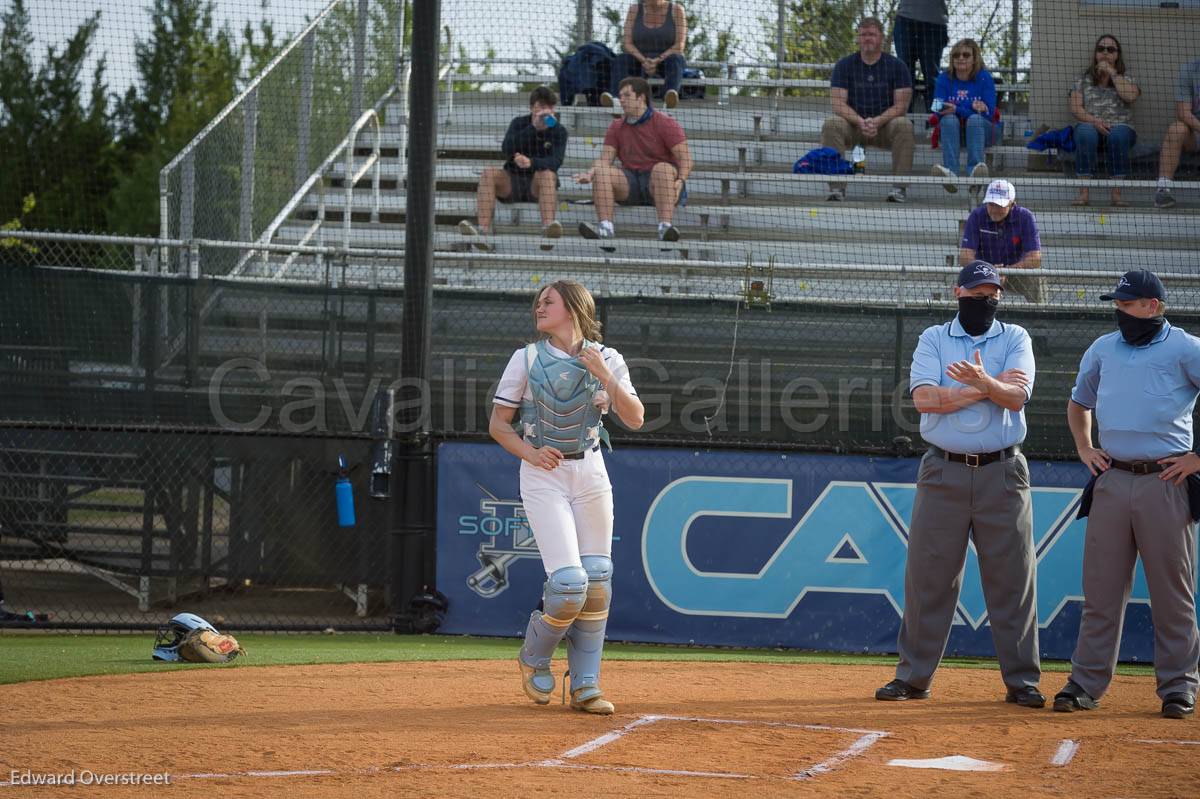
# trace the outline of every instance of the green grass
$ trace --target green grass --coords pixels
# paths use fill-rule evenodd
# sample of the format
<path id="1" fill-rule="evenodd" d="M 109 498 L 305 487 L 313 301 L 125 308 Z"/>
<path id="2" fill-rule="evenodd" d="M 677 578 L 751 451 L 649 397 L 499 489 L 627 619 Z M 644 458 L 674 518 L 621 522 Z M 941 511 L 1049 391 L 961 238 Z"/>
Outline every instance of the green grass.
<path id="1" fill-rule="evenodd" d="M 16 632 L 0 634 L 0 684 L 73 677 L 187 669 L 349 663 L 462 660 L 505 660 L 515 657 L 516 639 L 437 636 L 410 636 L 375 634 L 297 635 L 249 634 L 237 637 L 249 654 L 230 666 L 156 663 L 150 658 L 154 637 L 147 635 L 48 634 Z M 886 666 L 894 663 L 895 657 L 784 650 L 668 646 L 641 644 L 611 644 L 606 647 L 606 658 L 613 660 L 780 663 L 785 664 L 840 664 Z M 997 669 L 994 659 L 948 658 L 943 665 L 955 668 Z M 1140 676 L 1152 674 L 1152 667 L 1143 665 L 1122 666 L 1117 673 Z M 1045 671 L 1067 671 L 1069 664 L 1054 662 L 1042 664 Z"/>

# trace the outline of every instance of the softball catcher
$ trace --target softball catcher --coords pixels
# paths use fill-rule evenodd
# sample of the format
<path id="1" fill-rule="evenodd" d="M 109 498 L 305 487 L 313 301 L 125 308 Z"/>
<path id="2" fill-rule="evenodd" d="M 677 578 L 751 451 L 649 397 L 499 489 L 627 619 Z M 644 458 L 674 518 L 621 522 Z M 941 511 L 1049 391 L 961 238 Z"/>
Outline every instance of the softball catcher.
<path id="1" fill-rule="evenodd" d="M 611 409 L 630 430 L 641 428 L 645 411 L 629 378 L 624 358 L 613 348 L 603 347 L 593 297 L 580 283 L 562 280 L 543 288 L 534 300 L 533 313 L 539 340 L 514 352 L 497 387 L 489 429 L 493 438 L 520 460 L 520 495 L 546 571 L 542 610 L 532 612 L 518 660 L 525 692 L 536 704 L 548 704 L 556 684 L 550 669 L 552 654 L 565 636 L 572 709 L 604 715 L 614 713 L 614 705 L 604 697 L 599 684 L 600 664 L 611 597 L 613 508 L 612 490 L 600 449 L 601 440 L 607 442 L 601 416 Z M 512 425 L 518 409 L 520 434 Z"/>

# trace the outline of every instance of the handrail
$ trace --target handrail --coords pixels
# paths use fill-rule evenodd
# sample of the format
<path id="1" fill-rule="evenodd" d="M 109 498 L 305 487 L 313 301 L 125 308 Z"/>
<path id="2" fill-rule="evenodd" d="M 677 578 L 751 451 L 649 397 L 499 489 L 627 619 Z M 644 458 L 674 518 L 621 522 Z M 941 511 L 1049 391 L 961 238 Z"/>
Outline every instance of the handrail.
<path id="1" fill-rule="evenodd" d="M 830 79 L 812 78 L 738 78 L 702 77 L 700 78 L 683 78 L 680 84 L 684 86 L 783 89 L 794 88 L 817 89 L 830 89 Z M 455 75 L 455 79 L 460 82 L 487 84 L 498 83 L 527 83 L 553 77 L 549 75 L 541 75 L 510 73 L 482 73 L 460 73 Z M 995 89 L 999 92 L 1021 93 L 1031 91 L 1032 87 L 1029 83 L 1006 84 L 998 82 Z M 665 81 L 660 76 L 646 79 L 652 85 L 661 85 Z"/>
<path id="2" fill-rule="evenodd" d="M 343 178 L 346 202 L 343 214 L 343 247 L 349 247 L 351 226 L 351 214 L 354 186 L 373 167 L 373 202 L 371 216 L 371 222 L 377 222 L 379 218 L 380 196 L 380 172 L 381 128 L 378 113 L 373 109 L 367 109 L 352 127 L 348 135 L 348 145 L 345 149 L 345 168 Z M 373 152 L 358 171 L 354 172 L 354 152 L 358 134 L 369 122 L 373 122 L 375 133 Z"/>
<path id="3" fill-rule="evenodd" d="M 725 69 L 729 67 L 744 69 L 813 69 L 831 72 L 835 65 L 833 62 L 775 62 L 697 60 L 688 62 L 688 66 L 698 68 L 715 68 Z M 556 59 L 516 58 L 469 58 L 460 60 L 460 64 L 502 65 L 519 66 L 524 65 L 557 67 L 559 63 Z M 1017 73 L 1031 73 L 1031 67 L 1017 67 Z M 1010 75 L 1014 71 L 1006 68 L 1002 71 Z"/>
<path id="4" fill-rule="evenodd" d="M 680 259 L 607 257 L 488 253 L 468 253 L 436 251 L 433 258 L 438 262 L 461 262 L 465 264 L 525 265 L 534 260 L 544 260 L 563 266 L 626 267 L 640 269 L 642 274 L 675 272 L 681 269 L 711 270 L 713 274 L 739 275 L 745 266 L 745 262 Z M 239 250 L 246 246 L 245 242 L 198 239 L 189 242 L 149 237 L 127 237 L 20 230 L 7 232 L 6 236 L 22 240 L 157 247 L 193 247 L 224 250 Z M 810 262 L 774 262 L 775 273 L 822 274 L 832 277 L 898 273 L 895 264 L 857 264 Z M 406 255 L 403 248 L 349 248 L 284 244 L 260 245 L 274 252 L 295 252 L 312 255 L 373 259 L 401 259 Z M 1065 277 L 1089 280 L 1113 280 L 1119 273 L 1115 270 L 1044 268 L 1029 273 L 1047 277 Z M 957 267 L 907 265 L 900 268 L 905 276 L 952 276 L 958 273 Z M 1188 272 L 1158 272 L 1158 276 L 1168 283 L 1180 285 L 1200 285 L 1200 274 Z M 258 276 L 209 276 L 214 283 L 266 281 Z M 187 279 L 187 275 L 163 273 L 156 276 L 162 279 Z M 46 267 L 77 271 L 78 267 Z"/>
<path id="5" fill-rule="evenodd" d="M 169 190 L 168 186 L 169 174 L 187 158 L 212 131 L 253 93 L 274 68 L 308 37 L 323 20 L 332 13 L 335 7 L 350 0 L 332 0 L 320 13 L 272 59 L 262 71 L 252 79 L 245 89 L 227 104 L 160 172 L 160 233 L 163 238 L 168 238 L 170 213 L 169 208 Z"/>
<path id="6" fill-rule="evenodd" d="M 325 174 L 344 152 L 346 159 L 346 171 L 344 177 L 346 181 L 347 207 L 352 196 L 353 185 L 362 176 L 353 174 L 353 146 L 358 133 L 370 121 L 374 120 L 376 135 L 372 156 L 368 159 L 367 166 L 376 166 L 373 182 L 374 194 L 373 221 L 377 220 L 380 203 L 381 130 L 378 114 L 398 89 L 393 85 L 374 106 L 363 113 L 351 128 L 350 132 L 335 146 L 321 164 L 305 181 L 262 233 L 257 241 L 247 247 L 247 252 L 230 273 L 240 274 L 257 251 L 264 250 L 263 245 L 270 244 L 279 229 L 305 200 L 319 181 L 323 183 Z M 324 200 L 324 191 L 322 186 L 317 222 L 323 222 Z M 349 221 L 344 224 L 346 241 L 349 239 Z"/>

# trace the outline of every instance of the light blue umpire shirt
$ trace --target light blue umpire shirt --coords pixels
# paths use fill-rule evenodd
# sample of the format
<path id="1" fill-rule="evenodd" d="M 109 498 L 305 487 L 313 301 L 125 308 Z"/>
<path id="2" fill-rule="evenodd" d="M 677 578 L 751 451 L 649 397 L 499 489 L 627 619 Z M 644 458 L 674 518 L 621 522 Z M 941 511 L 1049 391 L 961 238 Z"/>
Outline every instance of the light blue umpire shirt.
<path id="1" fill-rule="evenodd" d="M 1150 461 L 1191 451 L 1193 443 L 1192 413 L 1200 388 L 1200 339 L 1167 322 L 1149 344 L 1138 346 L 1129 345 L 1118 331 L 1101 336 L 1085 351 L 1071 398 L 1077 404 L 1096 411 L 1100 445 L 1111 457 L 1124 461 Z"/>
<path id="2" fill-rule="evenodd" d="M 1008 369 L 1021 369 L 1030 381 L 1025 390 L 1027 403 L 1032 394 L 1035 366 L 1030 336 L 1025 329 L 1017 325 L 994 320 L 990 328 L 982 336 L 972 337 L 962 327 L 957 316 L 950 322 L 929 327 L 921 335 L 913 356 L 910 378 L 910 393 L 920 386 L 960 387 L 964 385 L 946 376 L 949 364 L 962 360 L 973 361 L 975 351 L 979 349 L 985 370 L 994 377 Z M 1010 412 L 987 398 L 948 414 L 922 413 L 920 432 L 925 441 L 948 452 L 976 454 L 998 451 L 1023 442 L 1027 429 L 1023 410 Z"/>

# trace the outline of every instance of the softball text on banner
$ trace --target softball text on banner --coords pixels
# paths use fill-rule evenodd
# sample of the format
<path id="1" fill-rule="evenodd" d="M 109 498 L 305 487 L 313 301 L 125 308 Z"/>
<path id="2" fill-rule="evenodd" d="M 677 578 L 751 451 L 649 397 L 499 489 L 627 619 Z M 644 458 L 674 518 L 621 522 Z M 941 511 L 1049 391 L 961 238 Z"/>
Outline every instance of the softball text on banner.
<path id="1" fill-rule="evenodd" d="M 614 596 L 608 631 L 612 640 L 764 647 L 792 647 L 853 652 L 893 652 L 904 600 L 904 568 L 918 459 L 622 448 L 605 456 L 614 490 L 616 519 L 613 544 Z M 495 445 L 444 444 L 438 451 L 438 587 L 451 599 L 444 632 L 519 636 L 540 596 L 544 574 L 519 498 L 517 461 Z M 1075 463 L 1032 462 L 1033 532 L 1038 559 L 1038 609 L 1043 657 L 1070 658 L 1078 629 L 1085 522 L 1074 520 L 1087 470 Z M 991 656 L 994 652 L 974 547 L 970 547 L 948 654 Z M 1120 653 L 1123 660 L 1152 660 L 1153 640 L 1145 578 L 1138 564 Z"/>

